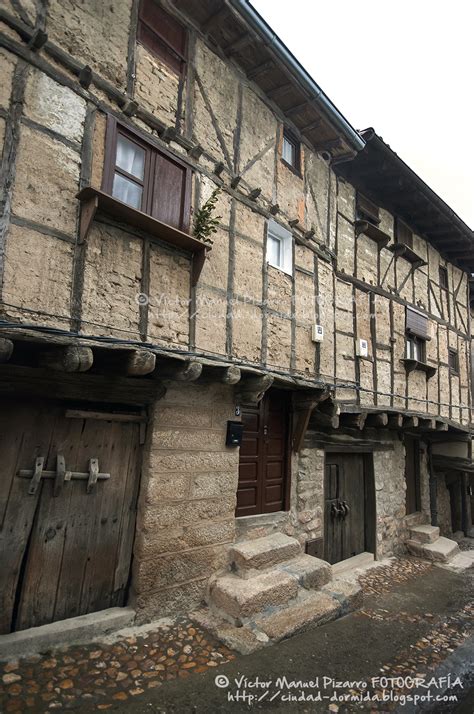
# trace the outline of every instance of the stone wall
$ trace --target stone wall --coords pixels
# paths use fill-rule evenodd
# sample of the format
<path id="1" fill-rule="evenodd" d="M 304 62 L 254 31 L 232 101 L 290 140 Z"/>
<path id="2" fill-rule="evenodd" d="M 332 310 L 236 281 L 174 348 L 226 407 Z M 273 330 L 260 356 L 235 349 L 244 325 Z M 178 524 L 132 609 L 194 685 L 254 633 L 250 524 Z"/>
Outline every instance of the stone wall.
<path id="1" fill-rule="evenodd" d="M 403 444 L 396 435 L 392 440 L 393 450 L 375 451 L 373 456 L 374 464 L 374 474 L 376 498 L 376 539 L 377 559 L 383 558 L 404 552 L 404 543 L 407 533 L 404 521 L 406 510 L 405 498 L 406 494 L 405 471 L 405 449 Z"/>
<path id="2" fill-rule="evenodd" d="M 131 602 L 137 609 L 141 621 L 186 610 L 198 604 L 203 596 L 210 576 L 227 565 L 228 544 L 234 541 L 236 494 L 238 475 L 238 449 L 225 447 L 226 421 L 235 417 L 232 388 L 222 385 L 178 385 L 169 386 L 166 396 L 156 404 L 147 442 L 137 520 L 137 531 L 134 551 Z"/>

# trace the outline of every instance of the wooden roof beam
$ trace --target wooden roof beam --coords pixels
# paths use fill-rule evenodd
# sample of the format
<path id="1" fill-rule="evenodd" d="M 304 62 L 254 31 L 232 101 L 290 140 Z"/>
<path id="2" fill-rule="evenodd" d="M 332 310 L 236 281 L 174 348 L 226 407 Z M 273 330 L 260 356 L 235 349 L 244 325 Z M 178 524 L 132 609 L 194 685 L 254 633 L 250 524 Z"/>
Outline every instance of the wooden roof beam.
<path id="1" fill-rule="evenodd" d="M 247 72 L 247 77 L 251 80 L 257 79 L 257 77 L 275 67 L 275 64 L 273 60 L 269 59 L 258 65 L 252 69 Z"/>

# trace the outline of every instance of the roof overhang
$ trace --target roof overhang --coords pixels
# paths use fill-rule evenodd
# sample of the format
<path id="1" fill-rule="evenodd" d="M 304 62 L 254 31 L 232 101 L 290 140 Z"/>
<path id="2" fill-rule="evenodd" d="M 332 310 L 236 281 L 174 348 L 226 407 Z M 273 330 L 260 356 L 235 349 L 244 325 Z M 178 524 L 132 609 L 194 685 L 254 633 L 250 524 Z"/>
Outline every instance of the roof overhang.
<path id="1" fill-rule="evenodd" d="M 474 273 L 474 233 L 462 220 L 372 129 L 367 129 L 360 132 L 366 143 L 365 148 L 350 162 L 335 165 L 336 172 L 378 204 L 405 220 L 415 232 L 425 238 L 444 256 L 451 262 L 470 273 Z"/>
<path id="2" fill-rule="evenodd" d="M 189 19 L 199 29 L 209 42 L 218 48 L 219 52 L 237 64 L 251 81 L 257 84 L 264 94 L 273 101 L 300 135 L 318 152 L 327 152 L 335 160 L 348 160 L 364 147 L 364 141 L 358 132 L 353 128 L 265 21 L 247 0 L 201 0 L 197 3 L 186 0 L 172 0 L 172 4 L 180 14 Z"/>

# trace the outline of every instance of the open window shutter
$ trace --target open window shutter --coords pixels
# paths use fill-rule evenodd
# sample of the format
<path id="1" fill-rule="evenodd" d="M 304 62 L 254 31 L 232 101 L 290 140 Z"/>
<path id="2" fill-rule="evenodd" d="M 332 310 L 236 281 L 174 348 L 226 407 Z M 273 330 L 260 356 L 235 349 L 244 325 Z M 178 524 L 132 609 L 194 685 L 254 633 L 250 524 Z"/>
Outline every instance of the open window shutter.
<path id="1" fill-rule="evenodd" d="M 428 318 L 424 315 L 407 307 L 406 312 L 406 331 L 411 334 L 419 337 L 425 340 L 429 338 L 428 327 Z"/>
<path id="2" fill-rule="evenodd" d="M 377 205 L 361 194 L 359 192 L 357 195 L 357 211 L 361 218 L 365 218 L 371 222 L 376 224 L 380 224 L 379 208 Z"/>
<path id="3" fill-rule="evenodd" d="M 403 244 L 409 246 L 407 247 L 413 248 L 413 235 L 412 231 L 407 224 L 402 221 L 401 219 L 397 218 L 396 221 L 396 241 Z"/>
<path id="4" fill-rule="evenodd" d="M 188 228 L 188 218 L 186 204 L 186 194 L 187 172 L 186 168 L 161 154 L 156 154 L 156 163 L 153 196 L 152 216 L 169 225 L 184 230 Z"/>

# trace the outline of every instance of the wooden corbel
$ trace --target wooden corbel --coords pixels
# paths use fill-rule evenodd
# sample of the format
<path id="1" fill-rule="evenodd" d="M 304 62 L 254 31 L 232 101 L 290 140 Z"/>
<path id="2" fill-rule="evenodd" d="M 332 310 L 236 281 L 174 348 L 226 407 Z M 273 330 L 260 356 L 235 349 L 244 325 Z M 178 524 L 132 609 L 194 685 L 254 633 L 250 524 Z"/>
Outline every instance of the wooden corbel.
<path id="1" fill-rule="evenodd" d="M 299 452 L 303 446 L 304 440 L 310 419 L 313 412 L 321 400 L 321 394 L 311 394 L 294 392 L 292 397 L 293 413 L 292 444 L 292 451 Z"/>
<path id="2" fill-rule="evenodd" d="M 14 347 L 14 343 L 10 339 L 4 338 L 0 338 L 0 363 L 4 363 L 9 360 L 13 352 Z"/>
<path id="3" fill-rule="evenodd" d="M 93 361 L 93 352 L 91 348 L 83 345 L 70 345 L 65 347 L 43 352 L 39 357 L 40 366 L 57 371 L 72 373 L 73 372 L 83 372 L 87 371 L 92 367 Z"/>
<path id="4" fill-rule="evenodd" d="M 243 405 L 256 406 L 262 399 L 266 391 L 270 388 L 273 383 L 274 379 L 273 375 L 266 374 L 259 376 L 246 376 L 240 381 L 235 391 L 235 396 L 237 404 Z"/>

